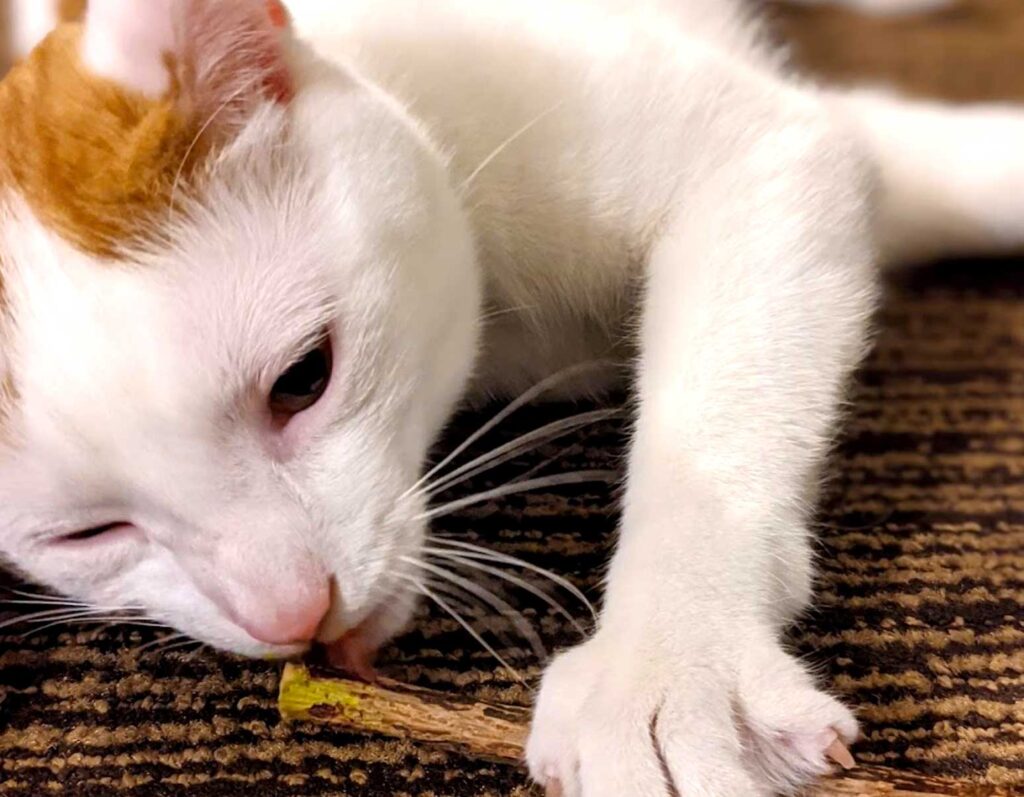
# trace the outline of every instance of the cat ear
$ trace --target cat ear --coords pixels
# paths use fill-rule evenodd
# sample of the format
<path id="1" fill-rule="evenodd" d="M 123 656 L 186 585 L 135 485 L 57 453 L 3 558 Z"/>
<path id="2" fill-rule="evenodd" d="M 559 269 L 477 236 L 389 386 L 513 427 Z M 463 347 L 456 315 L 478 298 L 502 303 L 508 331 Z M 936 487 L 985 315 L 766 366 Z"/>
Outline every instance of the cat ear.
<path id="1" fill-rule="evenodd" d="M 176 44 L 176 0 L 93 0 L 88 9 L 82 46 L 82 57 L 86 65 L 94 74 L 151 97 L 158 98 L 170 90 L 172 76 L 162 54 L 174 51 Z"/>
<path id="2" fill-rule="evenodd" d="M 89 0 L 81 55 L 88 70 L 154 100 L 175 92 L 196 111 L 249 104 L 256 99 L 288 100 L 291 95 L 291 79 L 284 59 L 283 40 L 288 28 L 288 16 L 280 0 Z"/>

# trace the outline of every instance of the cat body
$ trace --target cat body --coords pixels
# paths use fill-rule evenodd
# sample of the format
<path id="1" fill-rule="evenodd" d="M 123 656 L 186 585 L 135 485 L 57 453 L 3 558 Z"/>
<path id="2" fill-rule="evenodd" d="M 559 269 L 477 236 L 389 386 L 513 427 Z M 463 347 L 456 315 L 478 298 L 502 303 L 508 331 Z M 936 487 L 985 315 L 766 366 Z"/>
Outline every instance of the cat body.
<path id="1" fill-rule="evenodd" d="M 411 4 L 354 4 L 329 15 L 316 3 L 292 3 L 297 30 L 326 57 L 340 57 L 404 102 L 449 160 L 449 169 L 468 209 L 494 320 L 488 323 L 474 387 L 485 396 L 514 396 L 561 368 L 591 360 L 623 358 L 633 346 L 632 327 L 645 264 L 662 221 L 684 200 L 686 184 L 708 154 L 703 149 L 708 107 L 730 105 L 720 93 L 730 85 L 764 96 L 760 108 L 735 104 L 717 124 L 740 127 L 761 115 L 775 115 L 776 95 L 800 114 L 801 97 L 760 67 L 779 59 L 759 38 L 739 3 L 682 4 L 649 2 L 624 9 L 607 0 L 598 3 L 496 4 L 485 11 L 469 3 Z M 682 32 L 686 26 L 728 32 L 728 46 L 717 47 Z M 588 384 L 566 385 L 564 390 L 599 386 L 608 376 L 596 369 L 584 376 Z"/>
<path id="2" fill-rule="evenodd" d="M 955 109 L 864 92 L 826 91 L 793 76 L 743 4 L 724 0 L 545 2 L 292 1 L 290 27 L 275 3 L 93 0 L 83 26 L 63 25 L 0 85 L 0 110 L 22 114 L 2 143 L 0 244 L 5 302 L 0 523 L 4 556 L 34 579 L 98 606 L 136 609 L 211 643 L 248 655 L 292 656 L 318 639 L 355 670 L 407 621 L 416 597 L 432 594 L 421 562 L 429 493 L 422 474 L 428 450 L 461 397 L 513 396 L 569 369 L 552 391 L 574 396 L 600 391 L 633 366 L 638 414 L 630 450 L 621 531 L 597 634 L 550 665 L 542 684 L 527 757 L 532 774 L 552 792 L 565 795 L 767 795 L 798 789 L 846 757 L 857 723 L 782 646 L 781 633 L 809 604 L 813 572 L 807 518 L 847 379 L 866 349 L 881 264 L 941 254 L 1016 250 L 1024 241 L 1024 114 L 1013 108 Z M 75 96 L 37 104 L 40 88 L 79 80 Z"/>

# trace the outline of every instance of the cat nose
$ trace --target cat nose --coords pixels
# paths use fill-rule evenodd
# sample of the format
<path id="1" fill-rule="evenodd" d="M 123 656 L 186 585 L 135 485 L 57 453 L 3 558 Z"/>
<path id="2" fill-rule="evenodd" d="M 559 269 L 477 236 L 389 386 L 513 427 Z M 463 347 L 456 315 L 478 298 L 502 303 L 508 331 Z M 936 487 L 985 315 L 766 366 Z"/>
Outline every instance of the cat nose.
<path id="1" fill-rule="evenodd" d="M 239 618 L 239 623 L 244 630 L 257 641 L 273 645 L 292 645 L 312 642 L 324 617 L 330 608 L 331 594 L 328 582 L 324 582 L 320 586 L 300 590 L 290 596 L 285 604 L 262 610 L 250 617 L 243 616 Z"/>

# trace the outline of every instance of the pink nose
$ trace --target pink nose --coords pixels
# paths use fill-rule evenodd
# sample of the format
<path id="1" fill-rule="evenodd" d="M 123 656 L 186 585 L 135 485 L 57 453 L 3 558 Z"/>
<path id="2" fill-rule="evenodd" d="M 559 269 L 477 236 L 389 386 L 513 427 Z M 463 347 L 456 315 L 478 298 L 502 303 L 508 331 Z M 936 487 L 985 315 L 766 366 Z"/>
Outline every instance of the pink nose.
<path id="1" fill-rule="evenodd" d="M 287 604 L 258 612 L 259 617 L 240 617 L 239 623 L 245 631 L 258 641 L 273 645 L 291 645 L 311 642 L 316 636 L 319 627 L 330 606 L 330 589 L 328 583 L 323 583 L 320 587 L 305 589 L 289 599 Z"/>

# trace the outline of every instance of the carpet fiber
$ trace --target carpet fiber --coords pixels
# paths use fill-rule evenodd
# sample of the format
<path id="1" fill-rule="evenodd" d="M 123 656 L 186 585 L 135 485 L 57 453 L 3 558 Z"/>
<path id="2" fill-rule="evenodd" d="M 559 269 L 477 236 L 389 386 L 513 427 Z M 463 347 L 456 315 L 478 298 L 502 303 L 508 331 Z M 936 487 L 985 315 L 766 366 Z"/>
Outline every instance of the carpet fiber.
<path id="1" fill-rule="evenodd" d="M 1024 262 L 998 261 L 949 264 L 892 278 L 876 351 L 861 372 L 820 517 L 820 597 L 817 611 L 794 633 L 793 644 L 822 668 L 825 678 L 857 708 L 867 735 L 856 751 L 860 760 L 973 781 L 1024 786 L 1024 360 Z M 0 630 L 0 795 L 141 795 L 525 795 L 531 792 L 517 771 L 405 743 L 353 736 L 313 725 L 281 725 L 274 709 L 278 667 L 185 648 L 139 650 L 156 636 L 145 628 L 116 627 L 76 632 L 60 626 L 17 637 L 13 629 Z M 1017 0 L 977 1 L 925 20 L 862 22 L 841 13 L 779 12 L 805 63 L 839 77 L 893 77 L 915 91 L 959 98 L 1024 97 L 1024 13 Z M 596 601 L 616 519 L 614 489 L 598 485 L 516 496 L 476 506 L 439 521 L 435 531 L 522 557 L 567 576 Z M 384 656 L 387 674 L 409 682 L 509 702 L 528 702 L 530 691 L 516 683 L 453 621 L 433 612 Z M 608 422 L 549 446 L 459 488 L 459 495 L 487 489 L 539 465 L 538 473 L 619 466 L 622 428 Z M 494 611 L 475 623 L 528 682 L 536 682 L 537 658 Z M 569 623 L 522 591 L 515 600 L 551 649 L 577 639 Z M 524 412 L 493 438 L 497 442 L 587 407 L 549 406 Z M 467 417 L 453 433 L 453 440 L 480 424 L 481 417 Z M 561 595 L 571 611 L 585 617 L 581 604 Z"/>

